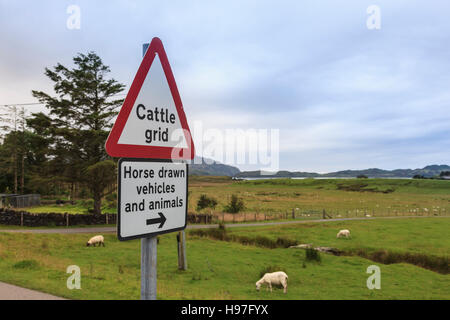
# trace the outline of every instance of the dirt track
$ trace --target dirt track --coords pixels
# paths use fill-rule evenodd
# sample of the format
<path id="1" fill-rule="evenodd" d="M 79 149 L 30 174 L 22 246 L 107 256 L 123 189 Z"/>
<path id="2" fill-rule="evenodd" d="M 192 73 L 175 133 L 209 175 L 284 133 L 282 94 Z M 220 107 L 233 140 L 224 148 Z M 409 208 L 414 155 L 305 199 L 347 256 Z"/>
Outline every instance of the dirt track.
<path id="1" fill-rule="evenodd" d="M 416 218 L 430 218 L 429 216 L 402 216 L 400 217 L 397 216 L 393 217 L 364 217 L 327 219 L 305 220 L 301 220 L 293 221 L 295 220 L 271 222 L 251 223 L 246 223 L 226 224 L 226 228 L 243 227 L 254 227 L 263 226 L 282 225 L 293 224 L 316 223 L 320 223 L 336 221 L 368 220 L 381 219 L 393 219 Z M 116 232 L 116 227 L 86 227 L 84 228 L 63 228 L 41 229 L 34 229 L 30 228 L 24 229 L 0 229 L 0 232 L 15 233 L 26 233 L 49 234 L 55 233 L 58 234 L 85 233 L 112 233 Z M 208 225 L 188 225 L 186 229 L 194 229 L 217 228 L 218 224 L 212 224 Z M 431 218 L 449 218 L 449 216 L 432 216 Z"/>

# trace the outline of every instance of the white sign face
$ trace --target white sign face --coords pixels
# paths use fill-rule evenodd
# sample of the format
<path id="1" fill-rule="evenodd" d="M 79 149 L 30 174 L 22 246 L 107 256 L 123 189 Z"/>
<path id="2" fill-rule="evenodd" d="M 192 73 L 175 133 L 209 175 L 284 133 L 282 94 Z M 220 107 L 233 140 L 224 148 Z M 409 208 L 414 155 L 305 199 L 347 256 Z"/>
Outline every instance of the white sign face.
<path id="1" fill-rule="evenodd" d="M 187 148 L 187 143 L 173 98 L 163 69 L 157 53 L 129 115 L 128 119 L 118 140 L 118 144 L 147 146 Z"/>
<path id="2" fill-rule="evenodd" d="M 119 159 L 119 173 L 118 182 L 119 186 L 118 207 L 118 240 L 127 240 L 180 230 L 186 227 L 187 219 L 187 183 L 188 171 L 186 163 L 144 159 Z"/>

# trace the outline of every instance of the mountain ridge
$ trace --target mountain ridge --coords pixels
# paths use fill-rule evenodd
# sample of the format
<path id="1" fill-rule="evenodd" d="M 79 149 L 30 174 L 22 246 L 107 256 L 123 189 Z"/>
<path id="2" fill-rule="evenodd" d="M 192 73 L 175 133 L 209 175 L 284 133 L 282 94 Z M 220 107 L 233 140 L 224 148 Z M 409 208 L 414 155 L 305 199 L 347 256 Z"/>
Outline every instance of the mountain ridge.
<path id="1" fill-rule="evenodd" d="M 430 177 L 437 176 L 443 171 L 450 171 L 450 166 L 443 164 L 440 165 L 436 164 L 428 165 L 422 168 L 410 169 L 399 169 L 387 170 L 376 168 L 371 168 L 359 170 L 353 170 L 351 169 L 325 173 L 294 171 L 281 170 L 275 173 L 269 173 L 261 174 L 262 170 L 250 171 L 242 171 L 238 168 L 233 166 L 227 165 L 211 159 L 196 156 L 195 161 L 189 165 L 189 174 L 194 175 L 204 175 L 227 176 L 239 178 L 266 177 L 278 177 L 282 178 L 295 177 L 311 178 L 324 177 L 333 177 L 352 178 L 360 175 L 364 175 L 371 178 L 391 178 L 395 177 L 404 178 L 411 178 L 417 175 L 429 178 Z"/>
<path id="2" fill-rule="evenodd" d="M 189 164 L 189 175 L 203 175 L 226 176 L 230 176 L 232 177 L 240 173 L 240 171 L 237 167 L 229 166 L 231 165 L 226 165 L 208 158 L 198 157 L 196 156 L 193 163 Z"/>
<path id="3" fill-rule="evenodd" d="M 360 170 L 345 170 L 321 174 L 313 172 L 303 172 L 279 171 L 274 174 L 267 173 L 262 175 L 260 170 L 254 171 L 243 171 L 235 176 L 239 178 L 264 177 L 284 177 L 282 178 L 295 177 L 311 178 L 318 177 L 340 177 L 344 178 L 346 177 L 351 178 L 363 175 L 372 178 L 392 178 L 396 177 L 403 178 L 411 178 L 417 175 L 428 177 L 438 176 L 443 171 L 450 171 L 450 165 L 438 165 L 434 164 L 423 167 L 425 168 L 409 169 L 401 169 L 387 170 L 376 168 L 372 168 Z"/>

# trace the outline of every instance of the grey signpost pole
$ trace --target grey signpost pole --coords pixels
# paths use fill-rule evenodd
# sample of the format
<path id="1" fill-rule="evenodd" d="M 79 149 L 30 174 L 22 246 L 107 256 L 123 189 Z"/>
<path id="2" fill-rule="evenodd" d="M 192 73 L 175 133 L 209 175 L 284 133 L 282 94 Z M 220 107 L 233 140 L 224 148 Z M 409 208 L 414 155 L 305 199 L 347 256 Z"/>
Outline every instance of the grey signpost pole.
<path id="1" fill-rule="evenodd" d="M 141 241 L 141 300 L 156 300 L 157 284 L 157 236 L 152 236 L 150 237 L 142 238 Z M 143 44 L 143 57 L 148 48 L 149 44 Z"/>
<path id="2" fill-rule="evenodd" d="M 141 241 L 141 300 L 156 300 L 157 282 L 157 236 L 150 236 L 152 237 L 142 238 Z"/>

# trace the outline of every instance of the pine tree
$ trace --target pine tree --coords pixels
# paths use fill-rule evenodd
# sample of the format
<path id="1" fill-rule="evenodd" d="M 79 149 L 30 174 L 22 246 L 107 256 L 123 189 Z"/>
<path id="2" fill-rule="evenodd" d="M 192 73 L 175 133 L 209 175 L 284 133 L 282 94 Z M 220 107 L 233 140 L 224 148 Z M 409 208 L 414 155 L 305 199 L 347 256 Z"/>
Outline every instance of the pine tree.
<path id="1" fill-rule="evenodd" d="M 55 97 L 41 91 L 32 91 L 33 96 L 46 105 L 49 111 L 48 115 L 41 113 L 35 113 L 28 123 L 30 127 L 34 129 L 36 133 L 40 132 L 49 142 L 49 154 L 54 172 L 64 179 L 64 181 L 73 184 L 78 182 L 83 183 L 91 190 L 94 200 L 94 213 L 101 214 L 101 201 L 104 194 L 105 187 L 115 181 L 115 164 L 107 155 L 104 148 L 105 141 L 112 125 L 111 121 L 117 114 L 117 108 L 122 104 L 123 100 L 114 98 L 126 87 L 113 79 L 106 79 L 106 75 L 111 71 L 93 51 L 86 54 L 79 54 L 73 58 L 74 68 L 69 68 L 58 63 L 53 69 L 45 68 L 45 75 L 54 82 Z"/>

